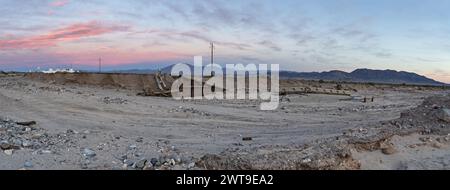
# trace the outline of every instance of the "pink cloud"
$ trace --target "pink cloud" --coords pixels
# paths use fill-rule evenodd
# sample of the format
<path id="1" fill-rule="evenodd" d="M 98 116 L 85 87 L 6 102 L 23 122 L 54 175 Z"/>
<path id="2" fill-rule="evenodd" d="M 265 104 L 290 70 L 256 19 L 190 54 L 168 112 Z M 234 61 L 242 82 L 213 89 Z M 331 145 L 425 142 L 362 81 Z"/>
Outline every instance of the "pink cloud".
<path id="1" fill-rule="evenodd" d="M 95 21 L 90 21 L 92 22 L 74 24 L 69 26 L 51 31 L 45 34 L 33 36 L 25 37 L 17 39 L 0 40 L 0 50 L 13 49 L 29 49 L 54 46 L 58 43 L 66 41 L 71 41 L 86 37 L 96 36 L 104 34 L 109 33 L 120 31 L 124 31 L 128 29 L 128 27 L 116 25 L 104 25 L 100 23 Z"/>
<path id="2" fill-rule="evenodd" d="M 58 1 L 54 1 L 50 3 L 50 6 L 53 7 L 61 7 L 66 5 L 71 2 L 68 0 L 56 0 Z"/>

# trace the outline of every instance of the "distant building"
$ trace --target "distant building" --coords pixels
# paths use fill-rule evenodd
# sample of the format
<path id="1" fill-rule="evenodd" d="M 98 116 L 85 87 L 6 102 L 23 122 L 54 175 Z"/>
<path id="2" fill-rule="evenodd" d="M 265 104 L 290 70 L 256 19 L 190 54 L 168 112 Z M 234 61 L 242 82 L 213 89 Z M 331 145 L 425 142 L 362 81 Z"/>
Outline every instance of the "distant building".
<path id="1" fill-rule="evenodd" d="M 75 73 L 80 71 L 75 71 L 75 70 L 71 68 L 72 69 L 57 69 L 53 70 L 51 67 L 49 70 L 43 71 L 42 72 L 47 74 L 56 73 Z"/>

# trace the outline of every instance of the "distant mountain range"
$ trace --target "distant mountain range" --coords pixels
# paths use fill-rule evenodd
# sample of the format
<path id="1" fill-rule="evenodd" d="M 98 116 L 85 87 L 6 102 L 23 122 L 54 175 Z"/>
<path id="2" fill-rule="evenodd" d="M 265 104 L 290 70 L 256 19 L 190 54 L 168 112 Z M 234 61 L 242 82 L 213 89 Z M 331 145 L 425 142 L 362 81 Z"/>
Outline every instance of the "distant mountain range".
<path id="1" fill-rule="evenodd" d="M 449 85 L 444 83 L 437 81 L 415 73 L 402 71 L 388 70 L 357 69 L 349 73 L 347 72 L 336 70 L 324 72 L 306 72 L 284 71 L 280 71 L 280 78 L 288 79 L 289 78 L 295 78 L 311 80 L 327 80 L 334 81 L 357 82 L 369 82 L 376 83 L 399 84 L 405 84 L 428 85 L 437 85 L 435 86 Z M 127 70 L 113 71 L 120 73 L 155 73 L 159 71 L 163 73 L 170 73 L 172 65 L 161 69 L 162 70 L 141 70 L 137 69 L 133 70 Z M 193 67 L 194 66 L 189 65 L 192 71 Z"/>
<path id="2" fill-rule="evenodd" d="M 303 72 L 281 71 L 279 76 L 282 78 L 298 78 L 314 80 L 330 80 L 335 81 L 358 82 L 387 83 L 390 84 L 402 84 L 431 85 L 449 85 L 444 83 L 410 72 L 390 70 L 381 70 L 361 69 L 357 69 L 349 73 L 347 72 L 336 70 L 325 72 Z"/>

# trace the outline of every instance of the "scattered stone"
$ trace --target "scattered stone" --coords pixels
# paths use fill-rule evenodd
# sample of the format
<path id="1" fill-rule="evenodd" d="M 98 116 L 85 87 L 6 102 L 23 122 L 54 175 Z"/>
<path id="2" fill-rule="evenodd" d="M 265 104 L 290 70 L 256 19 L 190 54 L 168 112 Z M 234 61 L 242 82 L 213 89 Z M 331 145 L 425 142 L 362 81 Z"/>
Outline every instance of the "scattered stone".
<path id="1" fill-rule="evenodd" d="M 187 164 L 192 163 L 194 159 L 191 157 L 183 156 L 182 155 L 181 160 L 182 158 L 181 163 L 186 163 Z"/>
<path id="2" fill-rule="evenodd" d="M 171 167 L 170 170 L 185 170 L 186 168 L 180 165 L 175 165 Z"/>
<path id="3" fill-rule="evenodd" d="M 141 169 L 144 170 L 152 170 L 153 169 L 153 165 L 152 164 L 147 162 L 147 164 Z"/>
<path id="4" fill-rule="evenodd" d="M 423 142 L 432 142 L 433 140 L 432 141 L 431 137 L 420 137 L 419 140 Z"/>
<path id="5" fill-rule="evenodd" d="M 397 170 L 408 170 L 408 163 L 404 161 L 402 161 L 399 163 L 399 168 L 398 166 Z"/>
<path id="6" fill-rule="evenodd" d="M 22 146 L 26 148 L 33 146 L 32 142 L 28 141 L 29 140 L 25 140 L 22 142 Z"/>
<path id="7" fill-rule="evenodd" d="M 4 140 L 0 142 L 0 148 L 3 150 L 9 149 L 11 146 L 11 144 L 6 140 Z"/>
<path id="8" fill-rule="evenodd" d="M 389 145 L 381 149 L 381 151 L 383 154 L 390 155 L 394 154 L 398 151 L 391 145 Z"/>
<path id="9" fill-rule="evenodd" d="M 42 150 L 41 153 L 44 154 L 51 154 L 53 152 L 49 150 Z"/>
<path id="10" fill-rule="evenodd" d="M 16 122 L 17 125 L 28 126 L 36 125 L 37 124 L 36 121 L 27 121 L 25 122 Z"/>
<path id="11" fill-rule="evenodd" d="M 6 155 L 11 156 L 13 154 L 13 150 L 11 149 L 7 149 L 9 150 L 4 150 L 4 152 Z"/>
<path id="12" fill-rule="evenodd" d="M 303 159 L 302 162 L 303 163 L 310 163 L 312 160 L 309 158 L 305 158 L 307 159 Z"/>
<path id="13" fill-rule="evenodd" d="M 151 158 L 150 162 L 153 166 L 157 166 L 157 165 L 159 162 L 157 158 Z"/>
<path id="14" fill-rule="evenodd" d="M 103 100 L 104 103 L 107 104 L 126 104 L 127 102 L 127 100 L 125 99 L 120 98 L 116 98 L 104 97 Z"/>
<path id="15" fill-rule="evenodd" d="M 442 144 L 438 142 L 435 142 L 431 144 L 432 147 L 438 149 L 442 148 Z"/>
<path id="16" fill-rule="evenodd" d="M 367 132 L 367 129 L 363 128 L 359 128 L 358 130 L 360 133 Z"/>
<path id="17" fill-rule="evenodd" d="M 147 159 L 144 158 L 134 163 L 133 168 L 138 169 L 143 169 L 145 166 L 147 162 Z"/>
<path id="18" fill-rule="evenodd" d="M 81 169 L 88 169 L 89 168 L 88 165 L 90 163 L 82 163 L 81 165 Z"/>
<path id="19" fill-rule="evenodd" d="M 74 134 L 74 131 L 71 129 L 69 129 L 65 132 L 69 134 Z"/>
<path id="20" fill-rule="evenodd" d="M 174 159 L 168 159 L 166 163 L 169 165 L 173 166 L 177 164 L 176 163 Z"/>
<path id="21" fill-rule="evenodd" d="M 42 137 L 43 135 L 44 134 L 37 133 L 35 134 L 33 134 L 31 138 L 34 139 L 38 139 Z"/>
<path id="22" fill-rule="evenodd" d="M 133 150 L 137 148 L 137 145 L 131 145 L 127 148 L 129 148 L 129 150 Z"/>
<path id="23" fill-rule="evenodd" d="M 187 168 L 190 169 L 194 168 L 195 167 L 195 163 L 194 162 L 189 164 L 188 164 Z"/>
<path id="24" fill-rule="evenodd" d="M 23 142 L 19 139 L 15 139 L 13 142 L 13 146 L 15 146 L 12 148 L 18 149 L 22 146 Z"/>
<path id="25" fill-rule="evenodd" d="M 33 166 L 33 164 L 29 161 L 28 161 L 24 163 L 24 167 L 27 168 L 32 168 Z"/>
<path id="26" fill-rule="evenodd" d="M 175 155 L 171 158 L 174 159 L 176 163 L 182 163 L 182 159 L 179 155 Z"/>
<path id="27" fill-rule="evenodd" d="M 133 166 L 134 162 L 130 160 L 124 160 L 124 164 L 128 166 L 126 167 L 130 167 Z"/>
<path id="28" fill-rule="evenodd" d="M 191 107 L 187 108 L 188 107 L 179 106 L 178 108 L 172 109 L 167 112 L 172 113 L 176 112 L 181 113 L 188 113 L 197 114 L 203 116 L 210 116 L 213 114 L 205 112 L 197 110 L 197 109 Z"/>
<path id="29" fill-rule="evenodd" d="M 449 122 L 450 124 L 450 109 L 441 109 L 438 115 L 436 116 L 441 120 L 447 122 Z"/>
<path id="30" fill-rule="evenodd" d="M 95 157 L 96 155 L 96 153 L 92 150 L 88 148 L 85 148 L 82 153 L 84 157 L 89 158 Z"/>

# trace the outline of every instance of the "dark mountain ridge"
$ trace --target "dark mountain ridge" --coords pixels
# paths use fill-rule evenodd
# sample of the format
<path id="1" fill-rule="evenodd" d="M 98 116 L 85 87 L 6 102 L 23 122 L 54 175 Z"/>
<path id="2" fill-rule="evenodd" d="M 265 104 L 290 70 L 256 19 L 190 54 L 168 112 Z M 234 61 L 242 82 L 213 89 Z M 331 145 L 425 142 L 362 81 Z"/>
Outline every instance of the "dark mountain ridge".
<path id="1" fill-rule="evenodd" d="M 325 72 L 303 72 L 281 71 L 279 76 L 282 78 L 298 78 L 314 80 L 330 80 L 335 81 L 358 82 L 386 83 L 393 84 L 403 84 L 432 85 L 447 85 L 447 84 L 437 81 L 415 73 L 402 71 L 388 70 L 357 69 L 349 73 L 342 71 L 336 70 Z"/>
<path id="2" fill-rule="evenodd" d="M 323 72 L 306 72 L 284 71 L 280 71 L 280 78 L 288 79 L 291 78 L 297 78 L 311 80 L 327 80 L 332 81 L 355 82 L 368 82 L 375 83 L 398 84 L 430 85 L 440 86 L 449 84 L 443 83 L 412 72 L 389 70 L 358 69 L 351 72 L 346 72 L 338 70 L 335 70 Z M 169 74 L 173 66 L 174 65 L 170 65 L 161 69 L 153 69 L 141 70 L 137 69 L 133 70 L 127 70 L 113 71 L 120 73 L 155 73 L 159 71 Z M 193 66 L 188 64 L 192 72 Z M 223 72 L 225 73 L 225 68 Z"/>

